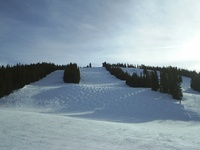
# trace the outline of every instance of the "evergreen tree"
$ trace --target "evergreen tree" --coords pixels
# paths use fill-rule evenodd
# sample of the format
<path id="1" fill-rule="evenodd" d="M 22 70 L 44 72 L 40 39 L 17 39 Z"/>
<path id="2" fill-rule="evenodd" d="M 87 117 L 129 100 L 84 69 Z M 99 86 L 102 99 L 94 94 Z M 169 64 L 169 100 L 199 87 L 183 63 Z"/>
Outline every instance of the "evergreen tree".
<path id="1" fill-rule="evenodd" d="M 64 70 L 63 81 L 66 83 L 79 83 L 80 81 L 80 71 L 78 67 L 77 68 L 77 64 L 72 64 L 71 62 L 68 66 L 67 64 L 65 71 Z"/>
<path id="2" fill-rule="evenodd" d="M 160 92 L 163 93 L 169 93 L 169 82 L 167 74 L 165 70 L 162 70 L 160 73 Z"/>
<path id="3" fill-rule="evenodd" d="M 181 100 L 183 96 L 181 86 L 182 78 L 179 71 L 178 72 L 177 68 L 169 67 L 167 68 L 163 68 L 160 73 L 160 92 L 165 93 L 172 95 L 173 98 L 179 100 Z"/>
<path id="4" fill-rule="evenodd" d="M 183 97 L 181 86 L 181 84 L 177 82 L 175 86 L 174 90 L 172 94 L 173 99 L 180 100 L 181 101 Z"/>
<path id="5" fill-rule="evenodd" d="M 191 87 L 192 89 L 200 92 L 200 72 L 198 75 L 197 73 L 193 75 L 191 79 Z"/>
<path id="6" fill-rule="evenodd" d="M 139 83 L 141 83 L 141 81 L 139 81 L 139 78 L 137 74 L 135 73 L 133 73 L 131 79 L 131 83 L 132 87 L 139 87 Z"/>
<path id="7" fill-rule="evenodd" d="M 150 73 L 146 70 L 145 72 L 144 70 L 145 74 L 143 76 L 143 83 L 144 81 L 143 87 L 151 88 L 152 84 L 152 81 Z"/>
<path id="8" fill-rule="evenodd" d="M 172 95 L 173 99 L 181 100 L 183 96 L 181 86 L 182 79 L 180 75 L 178 74 L 177 70 L 172 70 L 170 74 L 170 94 Z"/>
<path id="9" fill-rule="evenodd" d="M 159 79 L 158 78 L 157 71 L 155 70 L 151 72 L 152 83 L 151 88 L 153 91 L 158 91 L 159 87 Z"/>

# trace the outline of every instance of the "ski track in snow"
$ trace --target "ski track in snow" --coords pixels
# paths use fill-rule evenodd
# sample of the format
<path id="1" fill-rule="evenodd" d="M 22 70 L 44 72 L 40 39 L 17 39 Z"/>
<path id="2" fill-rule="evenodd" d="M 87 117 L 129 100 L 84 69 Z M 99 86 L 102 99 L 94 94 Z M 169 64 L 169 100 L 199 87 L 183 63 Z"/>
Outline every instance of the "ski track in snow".
<path id="1" fill-rule="evenodd" d="M 171 149 L 197 149 L 200 144 L 198 132 L 200 128 L 200 109 L 200 94 L 190 89 L 190 79 L 183 76 L 183 81 L 182 85 L 184 98 L 181 105 L 180 103 L 171 99 L 171 96 L 152 91 L 147 88 L 131 88 L 126 85 L 124 81 L 118 80 L 103 68 L 81 68 L 81 79 L 80 84 L 66 84 L 62 82 L 63 70 L 53 72 L 43 79 L 34 83 L 27 85 L 23 88 L 15 91 L 10 95 L 0 99 L 0 149 L 78 149 Z M 129 73 L 136 72 L 138 73 L 142 70 L 126 68 Z"/>

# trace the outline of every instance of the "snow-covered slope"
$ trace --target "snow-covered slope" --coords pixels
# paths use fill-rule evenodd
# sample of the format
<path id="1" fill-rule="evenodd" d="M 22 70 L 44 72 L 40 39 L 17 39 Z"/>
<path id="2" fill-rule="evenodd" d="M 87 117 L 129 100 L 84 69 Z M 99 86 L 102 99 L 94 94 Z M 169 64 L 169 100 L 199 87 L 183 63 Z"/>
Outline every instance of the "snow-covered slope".
<path id="1" fill-rule="evenodd" d="M 119 80 L 112 76 L 103 68 L 81 68 L 81 80 L 80 84 L 64 84 L 62 80 L 63 71 L 57 71 L 50 74 L 45 78 L 39 81 L 26 86 L 22 89 L 18 90 L 6 97 L 0 99 L 0 149 L 197 149 L 200 143 L 198 131 L 200 128 L 200 110 L 198 109 L 200 105 L 200 94 L 189 89 L 190 80 L 187 78 L 183 78 L 183 83 L 184 99 L 181 105 L 177 102 L 171 99 L 169 95 L 162 94 L 158 92 L 154 92 L 146 88 L 131 88 L 127 86 L 124 81 Z"/>

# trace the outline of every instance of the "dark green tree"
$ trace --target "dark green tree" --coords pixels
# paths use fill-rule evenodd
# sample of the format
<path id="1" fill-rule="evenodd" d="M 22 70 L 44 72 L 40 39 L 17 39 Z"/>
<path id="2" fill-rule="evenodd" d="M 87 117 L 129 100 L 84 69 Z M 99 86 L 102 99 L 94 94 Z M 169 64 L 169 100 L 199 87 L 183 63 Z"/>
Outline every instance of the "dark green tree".
<path id="1" fill-rule="evenodd" d="M 183 97 L 182 89 L 181 88 L 181 84 L 177 82 L 175 86 L 174 90 L 172 94 L 173 99 L 180 100 L 181 101 Z"/>
<path id="2" fill-rule="evenodd" d="M 172 95 L 173 99 L 180 100 L 182 100 L 183 95 L 182 92 L 181 85 L 182 79 L 177 70 L 175 69 L 171 70 L 171 71 L 169 75 L 170 86 L 169 93 Z"/>
<path id="3" fill-rule="evenodd" d="M 79 83 L 80 81 L 80 71 L 77 65 L 77 64 L 74 63 L 74 64 L 71 63 L 67 65 L 65 71 L 64 70 L 63 81 L 66 83 Z"/>
<path id="4" fill-rule="evenodd" d="M 147 71 L 144 70 L 147 68 L 143 69 L 144 74 L 143 75 L 142 80 L 143 78 L 143 86 L 141 87 L 145 87 L 150 88 L 152 85 L 152 79 L 150 74 L 149 71 L 145 70 Z"/>
<path id="5" fill-rule="evenodd" d="M 151 77 L 152 81 L 151 88 L 153 91 L 158 91 L 159 89 L 159 81 L 157 73 L 157 71 L 155 70 L 151 72 Z"/>
<path id="6" fill-rule="evenodd" d="M 173 98 L 179 100 L 181 100 L 183 96 L 181 86 L 182 78 L 180 74 L 180 72 L 177 68 L 169 67 L 167 68 L 165 68 L 161 69 L 160 76 L 160 92 L 165 93 L 172 95 Z"/>
<path id="7" fill-rule="evenodd" d="M 139 87 L 141 82 L 137 74 L 138 73 L 133 73 L 131 77 L 131 86 L 134 87 Z"/>
<path id="8" fill-rule="evenodd" d="M 200 92 L 200 73 L 197 74 L 196 72 L 192 77 L 191 80 L 191 87 L 192 89 Z"/>
<path id="9" fill-rule="evenodd" d="M 167 71 L 166 73 L 165 69 L 161 71 L 160 74 L 160 91 L 161 93 L 165 93 L 169 94 L 169 81 Z"/>

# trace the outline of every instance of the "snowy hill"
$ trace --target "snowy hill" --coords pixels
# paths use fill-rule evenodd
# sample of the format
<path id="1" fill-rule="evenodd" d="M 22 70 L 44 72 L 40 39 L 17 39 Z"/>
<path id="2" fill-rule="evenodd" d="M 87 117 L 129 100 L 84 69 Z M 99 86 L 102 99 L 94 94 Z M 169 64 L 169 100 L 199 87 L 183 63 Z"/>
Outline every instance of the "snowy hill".
<path id="1" fill-rule="evenodd" d="M 200 94 L 190 89 L 190 79 L 184 76 L 182 85 L 184 98 L 181 105 L 176 101 L 172 100 L 170 96 L 153 91 L 147 88 L 131 88 L 126 85 L 124 81 L 119 80 L 110 74 L 103 68 L 80 68 L 81 80 L 80 84 L 66 84 L 62 82 L 63 71 L 56 71 L 50 74 L 45 78 L 39 81 L 26 86 L 22 89 L 18 90 L 6 97 L 0 99 L 0 132 L 2 133 L 0 137 L 0 149 L 198 149 L 200 142 L 198 139 L 200 136 L 197 132 L 200 128 L 200 100 Z M 127 71 L 139 71 L 131 69 Z"/>

